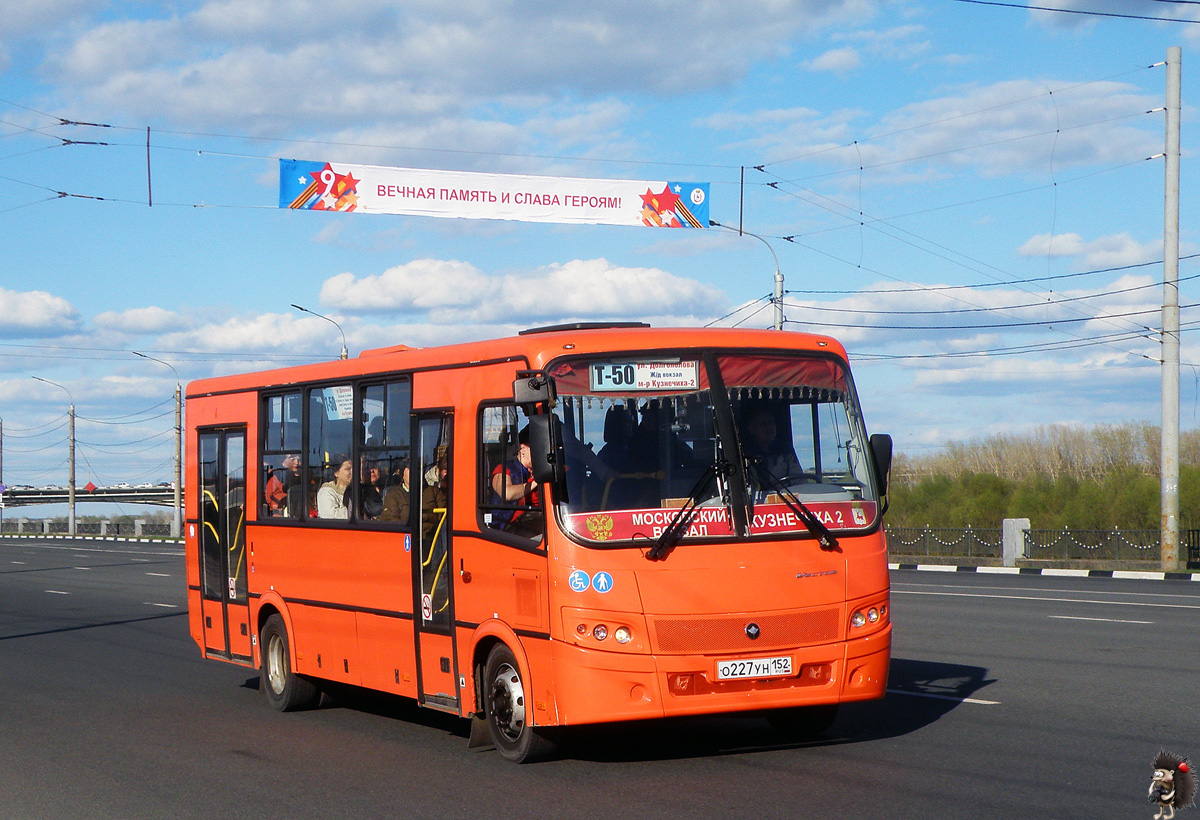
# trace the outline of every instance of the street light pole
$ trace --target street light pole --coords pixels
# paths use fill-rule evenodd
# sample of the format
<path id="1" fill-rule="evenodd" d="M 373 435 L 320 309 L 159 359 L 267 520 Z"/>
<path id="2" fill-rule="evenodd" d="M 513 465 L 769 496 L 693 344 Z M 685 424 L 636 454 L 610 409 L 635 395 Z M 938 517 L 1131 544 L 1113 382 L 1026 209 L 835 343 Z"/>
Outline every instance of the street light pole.
<path id="1" fill-rule="evenodd" d="M 76 536 L 76 481 L 75 458 L 75 405 L 73 395 L 69 389 L 62 385 L 37 376 L 31 376 L 36 380 L 59 388 L 67 392 L 70 399 L 69 412 L 69 457 L 68 500 L 69 511 L 68 520 L 68 535 Z"/>
<path id="2" fill-rule="evenodd" d="M 342 345 L 340 353 L 340 358 L 344 360 L 348 358 L 348 350 L 346 344 L 346 338 L 344 332 L 339 324 L 329 317 L 295 304 L 291 304 L 291 307 L 298 310 L 321 318 L 333 324 L 339 331 L 342 337 Z"/>
<path id="3" fill-rule="evenodd" d="M 172 524 L 172 536 L 178 538 L 182 536 L 183 529 L 182 500 L 182 395 L 181 380 L 178 372 L 174 366 L 163 360 L 135 351 L 130 351 L 136 356 L 165 365 L 170 368 L 176 377 L 175 402 L 174 453 L 173 452 L 174 469 L 173 506 L 174 514 Z"/>
<path id="4" fill-rule="evenodd" d="M 775 330 L 782 330 L 784 320 L 783 309 L 783 290 L 784 278 L 780 270 L 778 258 L 773 248 L 763 237 L 740 228 L 732 228 L 710 219 L 711 225 L 737 231 L 739 235 L 744 234 L 757 239 L 766 245 L 772 256 L 775 264 L 773 296 L 771 300 L 774 310 L 774 317 L 773 326 Z"/>

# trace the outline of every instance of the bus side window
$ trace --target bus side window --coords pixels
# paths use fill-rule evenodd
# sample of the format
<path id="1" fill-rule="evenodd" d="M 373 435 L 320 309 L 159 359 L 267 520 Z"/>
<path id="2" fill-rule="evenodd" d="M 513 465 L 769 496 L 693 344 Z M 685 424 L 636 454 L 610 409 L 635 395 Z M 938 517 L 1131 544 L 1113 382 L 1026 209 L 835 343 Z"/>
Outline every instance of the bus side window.
<path id="1" fill-rule="evenodd" d="M 316 388 L 309 391 L 308 414 L 308 427 L 307 480 L 309 517 L 344 521 L 349 519 L 350 502 L 349 491 L 357 470 L 352 460 L 353 416 L 353 391 L 349 384 Z M 350 462 L 349 470 L 344 469 L 345 462 Z"/>
<path id="2" fill-rule="evenodd" d="M 362 471 L 359 482 L 358 520 L 374 520 L 407 527 L 409 519 L 411 470 L 409 460 L 411 456 L 410 438 L 411 382 L 406 378 L 384 384 L 369 385 L 363 389 L 360 431 L 360 448 Z"/>
<path id="3" fill-rule="evenodd" d="M 515 405 L 483 407 L 481 414 L 479 450 L 480 461 L 479 510 L 485 528 L 540 540 L 544 532 L 544 515 L 541 502 L 541 493 L 530 471 L 528 443 L 525 421 Z"/>
<path id="4" fill-rule="evenodd" d="M 300 392 L 294 392 L 264 398 L 264 428 L 262 436 L 262 471 L 259 482 L 260 506 L 259 519 L 272 518 L 298 518 L 303 509 L 303 500 L 299 504 L 293 503 L 303 497 L 303 476 L 301 450 L 302 434 L 302 404 Z"/>

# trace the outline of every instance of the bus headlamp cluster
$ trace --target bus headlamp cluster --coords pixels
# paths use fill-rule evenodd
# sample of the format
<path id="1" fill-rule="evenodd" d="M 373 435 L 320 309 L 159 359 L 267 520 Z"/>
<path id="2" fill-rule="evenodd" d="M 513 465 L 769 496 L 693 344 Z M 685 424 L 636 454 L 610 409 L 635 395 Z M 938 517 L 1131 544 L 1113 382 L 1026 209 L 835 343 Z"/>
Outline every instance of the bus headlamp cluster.
<path id="1" fill-rule="evenodd" d="M 612 632 L 613 639 L 619 644 L 623 645 L 629 643 L 633 637 L 631 628 L 627 626 L 622 625 L 615 628 Z M 591 628 L 590 633 L 595 640 L 602 642 L 608 639 L 610 634 L 609 628 L 606 624 L 600 623 Z M 576 628 L 577 633 L 581 635 L 587 635 L 589 632 L 587 625 L 583 623 L 579 623 Z"/>
<path id="2" fill-rule="evenodd" d="M 856 610 L 851 617 L 850 622 L 851 627 L 857 629 L 886 620 L 887 616 L 887 604 L 877 605 L 868 608 Z"/>

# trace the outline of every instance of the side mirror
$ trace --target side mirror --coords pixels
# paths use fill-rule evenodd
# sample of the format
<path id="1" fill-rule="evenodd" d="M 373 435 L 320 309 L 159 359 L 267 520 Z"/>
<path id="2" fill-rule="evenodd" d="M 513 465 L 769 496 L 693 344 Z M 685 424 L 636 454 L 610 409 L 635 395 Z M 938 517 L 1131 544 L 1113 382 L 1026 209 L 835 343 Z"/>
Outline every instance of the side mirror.
<path id="1" fill-rule="evenodd" d="M 886 434 L 874 434 L 869 437 L 874 462 L 879 493 L 882 498 L 887 495 L 889 478 L 893 452 L 893 442 L 891 436 Z"/>
<path id="2" fill-rule="evenodd" d="M 552 413 L 531 416 L 528 421 L 529 441 L 532 463 L 533 477 L 540 483 L 549 484 L 557 489 L 563 486 L 563 480 L 565 476 L 565 455 L 563 444 L 562 421 Z"/>
<path id="3" fill-rule="evenodd" d="M 513 399 L 516 404 L 522 406 L 529 406 L 541 403 L 545 403 L 552 408 L 556 400 L 556 389 L 554 380 L 543 371 L 517 371 L 517 378 L 513 383 Z"/>

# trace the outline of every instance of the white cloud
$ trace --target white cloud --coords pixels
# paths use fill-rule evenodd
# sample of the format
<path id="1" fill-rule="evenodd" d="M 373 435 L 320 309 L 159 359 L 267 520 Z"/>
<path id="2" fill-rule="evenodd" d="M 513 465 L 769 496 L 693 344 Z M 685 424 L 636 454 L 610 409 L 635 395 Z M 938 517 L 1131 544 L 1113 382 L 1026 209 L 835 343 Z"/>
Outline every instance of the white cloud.
<path id="1" fill-rule="evenodd" d="M 857 69 L 863 64 L 857 49 L 846 47 L 828 51 L 809 61 L 804 65 L 808 70 L 813 71 L 845 72 Z"/>
<path id="2" fill-rule="evenodd" d="M 43 291 L 31 291 L 21 292 L 8 290 L 0 287 L 0 337 L 18 338 L 34 336 L 45 337 L 62 335 L 76 330 L 80 322 L 78 311 L 67 300 Z"/>
<path id="3" fill-rule="evenodd" d="M 788 120 L 777 118 L 777 111 L 730 114 L 707 122 L 714 127 L 741 128 L 749 132 L 745 141 L 732 145 L 776 161 L 796 157 L 808 157 L 810 162 L 845 171 L 857 181 L 863 168 L 868 182 L 909 181 L 924 174 L 948 176 L 960 170 L 972 170 L 986 177 L 1034 173 L 1041 177 L 1070 168 L 1128 164 L 1161 150 L 1161 130 L 1151 119 L 1129 117 L 1162 105 L 1131 85 L 1110 81 L 1083 83 L 1030 79 L 963 87 L 951 93 L 906 105 L 877 117 L 863 110 L 807 111 Z M 766 127 L 771 119 L 780 119 L 775 129 Z"/>
<path id="4" fill-rule="evenodd" d="M 1083 256 L 1082 263 L 1088 268 L 1103 268 L 1142 264 L 1161 258 L 1161 241 L 1140 244 L 1127 233 L 1104 236 L 1086 243 L 1079 234 L 1069 233 L 1054 236 L 1039 234 L 1032 237 L 1016 250 L 1020 256 L 1050 256 L 1054 257 Z"/>
<path id="5" fill-rule="evenodd" d="M 475 105 L 508 106 L 537 112 L 552 96 L 602 101 L 601 107 L 619 106 L 605 98 L 623 92 L 663 94 L 727 87 L 765 55 L 777 53 L 796 35 L 814 36 L 832 23 L 867 19 L 873 7 L 867 0 L 747 0 L 734 4 L 712 0 L 693 3 L 684 15 L 668 0 L 624 0 L 595 4 L 524 3 L 506 6 L 489 3 L 397 4 L 375 0 L 316 2 L 300 0 L 216 0 L 199 4 L 192 12 L 153 20 L 106 22 L 81 30 L 45 67 L 81 107 L 99 107 L 111 116 L 172 117 L 177 124 L 233 124 L 248 132 L 277 132 L 287 127 L 352 127 L 383 122 L 414 127 L 446 117 L 458 118 Z"/>
<path id="6" fill-rule="evenodd" d="M 168 331 L 184 329 L 189 323 L 176 312 L 157 307 L 150 307 L 129 309 L 121 312 L 108 311 L 96 315 L 93 319 L 93 325 L 103 330 L 112 330 L 125 333 L 142 335 L 163 333 Z"/>
<path id="7" fill-rule="evenodd" d="M 719 290 L 659 269 L 614 266 L 605 259 L 577 260 L 536 270 L 489 276 L 464 262 L 423 259 L 401 265 L 374 276 L 359 277 L 347 272 L 328 279 L 321 288 L 321 305 L 358 314 L 397 312 L 402 315 L 422 316 L 434 324 L 493 323 L 512 322 L 522 327 L 534 322 L 580 319 L 709 316 L 722 309 L 727 301 Z"/>

